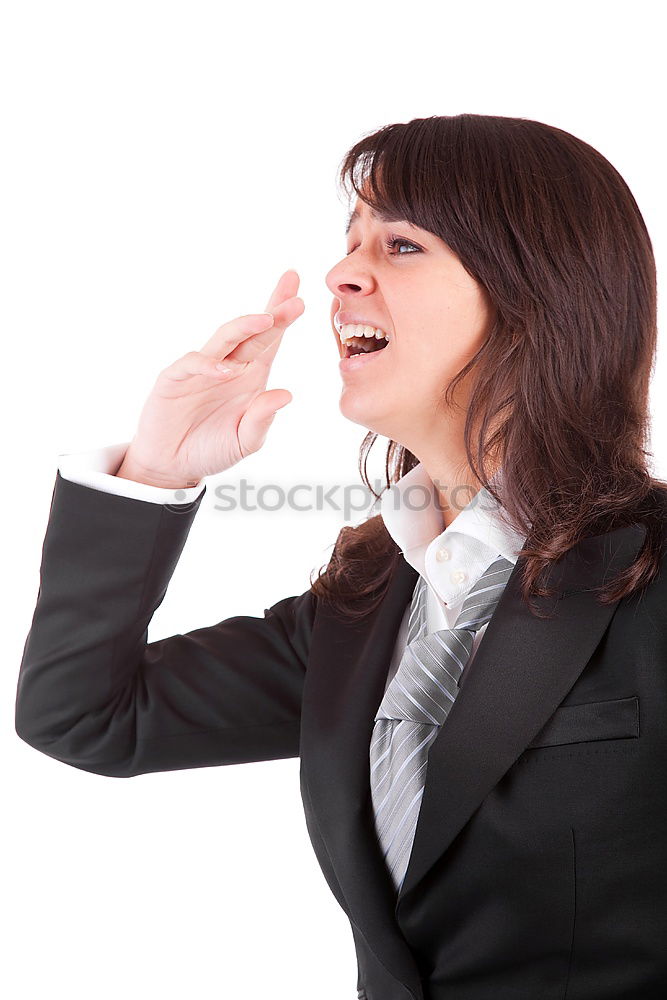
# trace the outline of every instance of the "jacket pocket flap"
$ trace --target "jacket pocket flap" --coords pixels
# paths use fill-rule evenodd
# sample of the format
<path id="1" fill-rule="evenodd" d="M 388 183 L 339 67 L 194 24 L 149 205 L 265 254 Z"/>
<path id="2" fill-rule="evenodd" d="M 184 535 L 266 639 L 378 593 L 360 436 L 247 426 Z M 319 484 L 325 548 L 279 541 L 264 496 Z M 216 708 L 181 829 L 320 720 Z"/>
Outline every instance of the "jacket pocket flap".
<path id="1" fill-rule="evenodd" d="M 563 706 L 557 709 L 527 748 L 547 746 L 611 739 L 639 737 L 639 699 L 637 695 L 626 698 Z"/>

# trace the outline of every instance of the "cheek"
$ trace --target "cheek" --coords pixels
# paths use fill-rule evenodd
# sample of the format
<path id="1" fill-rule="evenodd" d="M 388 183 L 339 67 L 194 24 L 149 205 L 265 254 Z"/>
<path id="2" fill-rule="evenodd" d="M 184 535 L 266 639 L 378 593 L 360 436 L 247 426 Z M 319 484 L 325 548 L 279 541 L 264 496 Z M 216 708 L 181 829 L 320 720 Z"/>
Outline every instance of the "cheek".
<path id="1" fill-rule="evenodd" d="M 416 364 L 422 369 L 426 367 L 438 372 L 443 376 L 452 376 L 468 363 L 487 338 L 490 326 L 490 317 L 489 312 L 477 296 L 464 295 L 459 301 L 454 295 L 447 310 L 432 320 L 422 336 L 414 338 L 412 354 Z"/>
<path id="2" fill-rule="evenodd" d="M 425 339 L 409 345 L 401 344 L 399 368 L 401 372 L 411 373 L 424 387 L 437 382 L 441 384 L 444 379 L 453 375 L 465 361 L 461 341 L 454 337 L 443 335 Z"/>

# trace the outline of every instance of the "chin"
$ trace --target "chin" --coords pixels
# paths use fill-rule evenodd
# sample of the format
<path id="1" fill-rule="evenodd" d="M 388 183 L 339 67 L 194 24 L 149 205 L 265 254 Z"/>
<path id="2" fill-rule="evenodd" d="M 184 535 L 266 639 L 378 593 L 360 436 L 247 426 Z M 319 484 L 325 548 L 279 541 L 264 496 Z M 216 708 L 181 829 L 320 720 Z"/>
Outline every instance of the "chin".
<path id="1" fill-rule="evenodd" d="M 350 389 L 344 388 L 339 403 L 339 408 L 342 415 L 347 419 L 362 426 L 373 433 L 389 437 L 388 426 L 390 422 L 387 418 L 385 411 L 378 406 L 374 406 L 368 398 L 368 394 L 361 391 L 357 392 Z"/>

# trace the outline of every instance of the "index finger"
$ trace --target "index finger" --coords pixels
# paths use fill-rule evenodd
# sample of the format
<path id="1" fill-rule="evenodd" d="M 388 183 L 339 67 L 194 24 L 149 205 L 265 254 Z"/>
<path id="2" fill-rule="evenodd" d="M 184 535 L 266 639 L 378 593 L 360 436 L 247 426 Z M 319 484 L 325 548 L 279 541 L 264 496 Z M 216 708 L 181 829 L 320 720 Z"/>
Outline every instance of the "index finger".
<path id="1" fill-rule="evenodd" d="M 234 359 L 241 361 L 255 360 L 270 346 L 278 340 L 287 326 L 297 318 L 303 310 L 303 301 L 295 297 L 299 282 L 299 277 L 296 271 L 289 271 L 282 275 L 269 300 L 267 310 L 273 317 L 273 324 L 265 314 L 248 314 L 234 319 L 218 328 L 214 334 L 201 349 L 202 353 L 220 358 L 228 357 L 235 350 Z M 300 308 L 293 305 L 292 299 L 299 303 Z"/>

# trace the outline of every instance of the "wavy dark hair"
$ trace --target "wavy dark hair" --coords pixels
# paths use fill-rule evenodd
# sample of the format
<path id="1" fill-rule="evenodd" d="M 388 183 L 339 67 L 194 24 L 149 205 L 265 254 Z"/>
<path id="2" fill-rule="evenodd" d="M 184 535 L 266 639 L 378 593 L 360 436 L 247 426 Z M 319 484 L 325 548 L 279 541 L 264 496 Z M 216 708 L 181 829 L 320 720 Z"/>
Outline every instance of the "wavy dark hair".
<path id="1" fill-rule="evenodd" d="M 496 311 L 496 321 L 480 350 L 443 390 L 442 401 L 449 407 L 456 385 L 473 369 L 476 374 L 463 432 L 468 462 L 477 479 L 503 507 L 505 520 L 528 538 L 521 559 L 521 595 L 530 607 L 531 595 L 552 596 L 541 578 L 579 540 L 641 520 L 647 527 L 646 539 L 634 563 L 596 592 L 600 603 L 613 602 L 648 584 L 659 573 L 666 511 L 667 483 L 652 477 L 646 466 L 650 436 L 649 391 L 657 347 L 656 267 L 649 233 L 629 187 L 608 160 L 589 144 L 556 127 L 528 119 L 472 114 L 423 118 L 386 126 L 362 138 L 344 156 L 337 179 L 350 198 L 353 193 L 377 211 L 405 219 L 439 237 L 487 292 Z M 342 527 L 330 559 L 311 583 L 311 590 L 350 622 L 366 616 L 380 604 L 400 553 L 378 513 L 358 525 Z M 386 489 L 416 465 L 419 459 L 400 443 L 390 439 L 385 460 Z M 361 445 L 358 470 L 366 487 L 379 499 L 367 476 L 367 456 L 378 435 L 369 431 Z M 489 481 L 498 462 L 503 467 L 500 492 Z"/>

